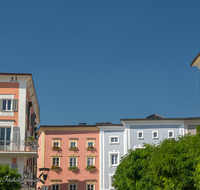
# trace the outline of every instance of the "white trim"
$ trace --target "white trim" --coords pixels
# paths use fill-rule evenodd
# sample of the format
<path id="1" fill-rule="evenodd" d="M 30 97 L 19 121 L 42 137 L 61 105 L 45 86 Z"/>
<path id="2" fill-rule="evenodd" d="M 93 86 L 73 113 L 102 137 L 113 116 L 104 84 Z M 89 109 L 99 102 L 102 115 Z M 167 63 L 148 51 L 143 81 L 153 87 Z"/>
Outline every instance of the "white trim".
<path id="1" fill-rule="evenodd" d="M 9 116 L 14 117 L 13 106 L 13 100 L 15 95 L 13 94 L 0 94 L 0 99 L 5 100 L 11 100 L 11 110 L 3 110 L 3 101 L 2 104 L 2 111 L 0 111 L 0 116 Z"/>
<path id="2" fill-rule="evenodd" d="M 174 130 L 168 130 L 168 138 L 174 138 Z M 169 137 L 169 133 L 172 132 L 172 137 Z"/>
<path id="3" fill-rule="evenodd" d="M 119 136 L 109 136 L 109 143 L 112 144 L 119 144 Z M 111 142 L 111 138 L 117 138 L 118 139 L 117 142 Z"/>
<path id="4" fill-rule="evenodd" d="M 153 139 L 157 139 L 158 137 L 158 131 L 152 131 L 152 137 Z M 155 137 L 154 138 L 154 133 L 157 133 L 157 136 Z"/>
<path id="5" fill-rule="evenodd" d="M 120 153 L 121 152 L 117 151 L 113 150 L 114 151 L 110 151 L 108 152 L 109 156 L 109 167 L 117 167 L 119 165 Z M 117 164 L 112 164 L 112 155 L 118 155 L 117 160 Z"/>
<path id="6" fill-rule="evenodd" d="M 146 148 L 144 147 L 140 144 L 138 145 L 133 146 L 133 150 Z"/>
<path id="7" fill-rule="evenodd" d="M 112 183 L 112 177 L 114 176 L 115 172 L 114 173 L 110 174 L 112 173 L 107 174 L 109 175 L 109 189 L 113 189 L 115 188 L 111 185 Z"/>
<path id="8" fill-rule="evenodd" d="M 144 139 L 143 132 L 144 131 L 137 131 L 137 139 Z M 142 133 L 142 137 L 139 137 L 139 133 Z"/>

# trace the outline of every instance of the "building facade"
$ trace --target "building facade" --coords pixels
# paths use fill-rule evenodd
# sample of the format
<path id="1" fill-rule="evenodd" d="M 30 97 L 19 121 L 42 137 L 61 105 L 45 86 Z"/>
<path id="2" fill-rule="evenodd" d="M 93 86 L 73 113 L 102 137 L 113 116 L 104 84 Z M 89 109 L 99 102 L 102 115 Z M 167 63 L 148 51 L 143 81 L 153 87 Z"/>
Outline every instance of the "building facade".
<path id="1" fill-rule="evenodd" d="M 46 180 L 43 175 L 41 178 L 45 183 L 45 184 L 40 183 L 39 187 L 43 189 L 54 190 L 99 190 L 99 129 L 94 125 L 79 124 L 81 125 L 52 126 L 48 125 L 41 125 L 38 132 L 38 138 L 39 148 L 38 152 L 39 156 L 38 161 L 38 167 L 40 171 L 42 167 L 43 168 L 49 168 L 50 170 L 47 174 Z"/>
<path id="2" fill-rule="evenodd" d="M 158 115 L 154 114 L 142 119 L 121 119 L 122 124 L 118 125 L 109 123 L 98 123 L 96 124 L 100 131 L 100 178 L 100 190 L 110 190 L 114 189 L 112 185 L 113 176 L 117 167 L 120 162 L 120 158 L 126 154 L 129 149 L 143 148 L 143 143 L 157 144 L 167 138 L 176 138 L 185 134 L 189 133 L 196 134 L 196 126 L 199 125 L 200 117 L 192 118 L 165 118 Z"/>
<path id="3" fill-rule="evenodd" d="M 37 166 L 36 163 L 38 155 L 37 152 L 37 141 L 33 140 L 36 135 L 35 132 L 40 121 L 39 108 L 34 86 L 32 76 L 31 74 L 4 73 L 0 73 L 0 164 L 8 165 L 14 169 L 18 169 L 18 172 L 23 175 L 25 171 L 29 175 L 27 176 L 33 179 L 36 178 L 36 170 Z M 32 140 L 26 141 L 28 136 L 32 136 Z M 28 185 L 32 186 L 30 187 L 35 187 L 37 183 L 33 183 Z"/>

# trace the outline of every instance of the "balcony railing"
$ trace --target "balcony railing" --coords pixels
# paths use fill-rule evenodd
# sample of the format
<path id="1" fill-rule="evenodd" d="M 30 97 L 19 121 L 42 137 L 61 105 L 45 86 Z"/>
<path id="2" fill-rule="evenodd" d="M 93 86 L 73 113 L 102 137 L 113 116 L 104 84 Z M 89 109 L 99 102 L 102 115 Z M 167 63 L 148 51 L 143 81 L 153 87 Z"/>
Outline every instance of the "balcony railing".
<path id="1" fill-rule="evenodd" d="M 32 153 L 32 151 L 37 152 L 38 147 L 38 143 L 37 141 L 33 141 L 27 140 L 29 141 L 23 140 L 16 141 L 6 140 L 0 140 L 0 151 L 27 151 L 27 152 L 31 151 Z"/>

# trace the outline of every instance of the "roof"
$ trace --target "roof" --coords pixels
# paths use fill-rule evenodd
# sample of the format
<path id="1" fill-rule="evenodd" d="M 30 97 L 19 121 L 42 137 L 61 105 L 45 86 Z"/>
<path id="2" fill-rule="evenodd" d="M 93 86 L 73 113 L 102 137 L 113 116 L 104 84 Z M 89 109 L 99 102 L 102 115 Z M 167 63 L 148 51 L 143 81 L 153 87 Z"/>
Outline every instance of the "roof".
<path id="1" fill-rule="evenodd" d="M 191 66 L 193 66 L 193 65 L 200 56 L 200 52 L 199 52 L 196 57 L 195 57 L 191 63 L 190 67 Z"/>
<path id="2" fill-rule="evenodd" d="M 32 76 L 32 74 L 30 73 L 0 73 L 0 75 L 27 75 Z"/>
<path id="3" fill-rule="evenodd" d="M 40 125 L 40 127 L 38 128 L 45 127 L 55 127 L 53 128 L 58 127 L 96 127 L 96 125 Z"/>
<path id="4" fill-rule="evenodd" d="M 114 124 L 110 122 L 107 121 L 107 122 L 96 123 L 96 126 L 123 126 L 123 124 Z"/>
<path id="5" fill-rule="evenodd" d="M 121 121 L 134 121 L 149 120 L 200 120 L 200 117 L 194 117 L 180 118 L 167 118 L 160 116 L 156 114 L 153 114 L 145 118 L 140 118 L 126 119 L 121 119 Z"/>

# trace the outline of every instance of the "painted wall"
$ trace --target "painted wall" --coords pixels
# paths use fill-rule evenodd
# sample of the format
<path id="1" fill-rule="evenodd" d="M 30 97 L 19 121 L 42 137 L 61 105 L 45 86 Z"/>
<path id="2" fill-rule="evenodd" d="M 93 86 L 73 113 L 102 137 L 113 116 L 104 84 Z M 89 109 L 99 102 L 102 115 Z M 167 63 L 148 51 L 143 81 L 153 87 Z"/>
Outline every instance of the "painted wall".
<path id="1" fill-rule="evenodd" d="M 168 138 L 168 131 L 174 131 L 174 138 L 176 138 L 180 135 L 179 132 L 179 125 L 130 125 L 130 148 L 133 149 L 134 149 L 134 145 L 135 146 L 143 145 L 143 143 L 149 143 L 158 144 L 160 140 L 161 141 L 167 138 Z M 139 131 L 143 131 L 143 137 L 142 139 L 138 139 L 137 132 Z M 153 138 L 152 133 L 154 131 L 158 131 L 158 138 Z"/>
<path id="2" fill-rule="evenodd" d="M 45 130 L 45 142 L 44 140 L 45 145 L 44 149 L 41 149 L 42 145 L 42 134 L 39 135 L 39 149 L 38 168 L 43 165 L 44 162 L 44 167 L 51 168 L 52 164 L 52 155 L 56 154 L 61 155 L 60 160 L 60 165 L 62 170 L 58 172 L 53 171 L 49 171 L 47 180 L 44 186 L 51 185 L 51 179 L 57 179 L 62 180 L 60 187 L 60 190 L 68 190 L 68 180 L 79 179 L 78 186 L 78 190 L 86 190 L 86 185 L 85 180 L 96 180 L 95 186 L 95 190 L 99 190 L 99 130 L 95 126 L 95 130 L 90 129 L 90 127 L 86 127 L 82 128 L 81 127 L 71 128 L 67 128 L 67 130 L 63 130 L 54 128 L 57 130 Z M 86 166 L 86 155 L 91 154 L 95 155 L 95 161 L 96 171 L 90 172 L 85 170 Z M 73 172 L 68 170 L 69 164 L 69 155 L 73 154 L 78 155 L 78 162 L 77 167 L 78 165 L 79 171 L 77 172 Z M 87 138 L 95 138 L 95 145 L 96 151 L 87 151 L 86 146 Z M 77 143 L 78 151 L 69 151 L 69 144 L 70 138 L 78 138 Z M 60 142 L 60 146 L 61 150 L 57 151 L 52 150 L 52 138 L 61 138 Z M 42 155 L 44 150 L 44 158 Z M 42 185 L 41 183 L 38 187 Z M 45 160 L 45 162 L 42 161 Z"/>

